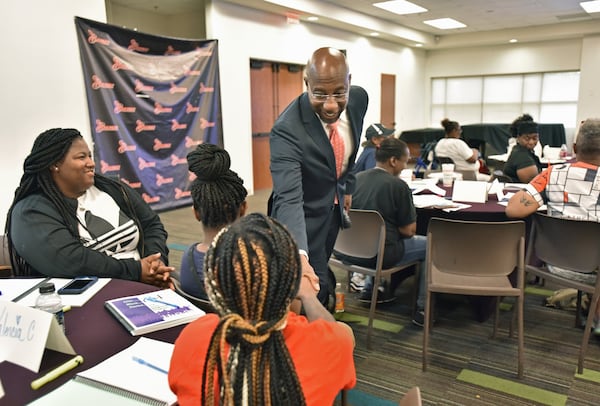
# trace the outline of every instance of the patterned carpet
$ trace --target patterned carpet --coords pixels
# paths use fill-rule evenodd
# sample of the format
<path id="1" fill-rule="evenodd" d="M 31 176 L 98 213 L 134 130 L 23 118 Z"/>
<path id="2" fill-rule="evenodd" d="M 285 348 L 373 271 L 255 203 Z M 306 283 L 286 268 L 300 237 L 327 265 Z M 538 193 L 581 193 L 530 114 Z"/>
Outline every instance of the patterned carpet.
<path id="1" fill-rule="evenodd" d="M 420 387 L 424 405 L 600 405 L 600 340 L 592 338 L 589 346 L 583 375 L 576 375 L 577 355 L 584 330 L 574 327 L 575 313 L 543 306 L 543 301 L 549 290 L 532 288 L 526 296 L 525 313 L 525 375 L 523 380 L 516 379 L 517 339 L 508 337 L 508 324 L 513 312 L 501 311 L 500 328 L 496 339 L 491 339 L 492 319 L 478 323 L 473 307 L 464 297 L 444 295 L 438 298 L 436 320 L 430 339 L 430 359 L 427 372 L 421 371 L 422 329 L 411 323 L 410 302 L 413 280 L 409 277 L 396 289 L 396 302 L 378 306 L 373 337 L 373 351 L 366 350 L 366 326 L 368 307 L 357 301 L 356 294 L 348 293 L 346 297 L 346 311 L 342 316 L 353 329 L 356 338 L 355 363 L 357 374 L 357 386 L 347 394 L 351 406 L 396 406 L 404 393 L 414 386 Z M 192 242 L 201 240 L 201 226 L 193 220 L 190 207 L 159 214 L 169 232 L 170 263 L 178 268 L 183 248 Z M 257 199 L 249 199 L 250 211 L 264 211 L 266 198 L 260 194 Z M 347 282 L 345 274 L 339 272 L 337 281 Z M 508 309 L 512 306 L 509 299 L 501 308 Z"/>

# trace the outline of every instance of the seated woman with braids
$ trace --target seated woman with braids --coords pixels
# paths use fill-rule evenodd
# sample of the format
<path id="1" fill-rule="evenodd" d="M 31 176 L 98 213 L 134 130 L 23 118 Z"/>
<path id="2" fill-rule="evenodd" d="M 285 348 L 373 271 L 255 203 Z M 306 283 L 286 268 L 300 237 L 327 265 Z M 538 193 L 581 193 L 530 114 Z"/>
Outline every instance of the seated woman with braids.
<path id="1" fill-rule="evenodd" d="M 94 173 L 95 166 L 89 147 L 78 130 L 54 128 L 43 132 L 36 138 L 31 152 L 24 162 L 24 172 L 7 216 L 6 231 L 13 270 L 19 276 L 40 275 L 67 278 L 83 275 L 133 280 L 164 287 L 171 286 L 170 273 L 174 269 L 165 265 L 168 261 L 167 234 L 159 218 L 137 192 L 125 185 Z"/>
<path id="2" fill-rule="evenodd" d="M 178 405 L 331 405 L 341 389 L 353 387 L 356 381 L 353 354 L 354 341 L 352 331 L 347 325 L 337 322 L 318 300 L 316 294 L 318 287 L 311 275 L 302 274 L 298 248 L 286 228 L 275 220 L 261 214 L 253 213 L 239 219 L 216 236 L 207 252 L 204 266 L 206 292 L 217 314 L 208 314 L 191 323 L 182 331 L 175 344 L 168 376 L 171 389 L 178 396 Z M 289 310 L 291 303 L 296 297 L 302 302 L 306 316 L 297 315 Z"/>
<path id="3" fill-rule="evenodd" d="M 195 218 L 202 223 L 204 235 L 203 242 L 192 244 L 187 248 L 182 257 L 180 272 L 181 287 L 188 294 L 207 300 L 204 288 L 203 267 L 205 253 L 216 234 L 223 228 L 245 214 L 247 206 L 246 198 L 247 191 L 243 184 L 243 180 L 234 171 L 230 170 L 230 157 L 227 151 L 220 147 L 212 144 L 200 144 L 196 149 L 187 155 L 188 167 L 196 176 L 191 186 L 191 192 Z"/>

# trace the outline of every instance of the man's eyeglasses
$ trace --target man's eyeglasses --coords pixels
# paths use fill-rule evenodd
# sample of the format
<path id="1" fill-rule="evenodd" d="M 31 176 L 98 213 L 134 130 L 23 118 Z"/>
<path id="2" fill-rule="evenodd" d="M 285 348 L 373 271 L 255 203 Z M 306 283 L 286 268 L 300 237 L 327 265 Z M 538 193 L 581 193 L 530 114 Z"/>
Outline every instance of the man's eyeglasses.
<path id="1" fill-rule="evenodd" d="M 338 102 L 342 102 L 346 100 L 348 95 L 348 92 L 340 93 L 327 94 L 318 92 L 314 92 L 310 89 L 309 88 L 309 93 L 312 98 L 320 102 L 324 102 L 331 98 Z"/>

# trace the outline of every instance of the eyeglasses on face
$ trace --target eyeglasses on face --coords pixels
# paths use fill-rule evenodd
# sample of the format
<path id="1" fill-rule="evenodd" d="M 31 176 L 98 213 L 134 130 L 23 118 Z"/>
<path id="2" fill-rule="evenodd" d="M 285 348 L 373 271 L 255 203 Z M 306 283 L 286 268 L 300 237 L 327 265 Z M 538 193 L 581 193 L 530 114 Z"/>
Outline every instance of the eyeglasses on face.
<path id="1" fill-rule="evenodd" d="M 323 93 L 319 92 L 313 92 L 312 89 L 309 89 L 309 94 L 312 98 L 316 100 L 316 101 L 323 102 L 327 101 L 329 98 L 333 98 L 336 102 L 342 102 L 346 100 L 348 95 L 348 92 L 328 94 Z"/>

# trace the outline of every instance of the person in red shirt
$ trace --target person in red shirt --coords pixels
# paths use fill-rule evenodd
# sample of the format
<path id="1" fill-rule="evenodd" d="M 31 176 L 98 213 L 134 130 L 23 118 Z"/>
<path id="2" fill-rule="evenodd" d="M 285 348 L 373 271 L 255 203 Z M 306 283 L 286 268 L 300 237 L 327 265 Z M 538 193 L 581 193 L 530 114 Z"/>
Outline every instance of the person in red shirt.
<path id="1" fill-rule="evenodd" d="M 319 283 L 314 272 L 302 271 L 298 248 L 287 229 L 278 221 L 261 214 L 254 213 L 242 218 L 220 232 L 213 241 L 206 255 L 204 267 L 206 292 L 217 313 L 203 316 L 186 327 L 176 341 L 168 376 L 171 389 L 177 396 L 179 405 L 263 404 L 282 405 L 331 405 L 340 390 L 352 388 L 357 383 L 353 358 L 354 338 L 351 327 L 336 321 L 317 298 Z M 289 308 L 296 299 L 300 301 L 306 316 L 297 315 Z"/>

